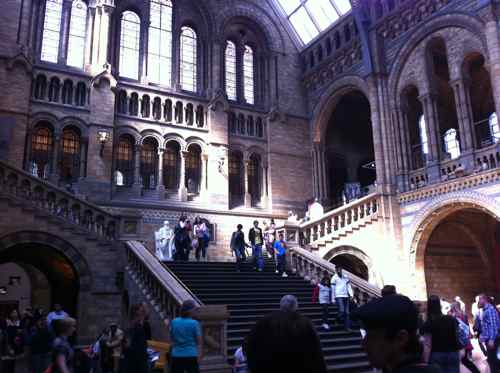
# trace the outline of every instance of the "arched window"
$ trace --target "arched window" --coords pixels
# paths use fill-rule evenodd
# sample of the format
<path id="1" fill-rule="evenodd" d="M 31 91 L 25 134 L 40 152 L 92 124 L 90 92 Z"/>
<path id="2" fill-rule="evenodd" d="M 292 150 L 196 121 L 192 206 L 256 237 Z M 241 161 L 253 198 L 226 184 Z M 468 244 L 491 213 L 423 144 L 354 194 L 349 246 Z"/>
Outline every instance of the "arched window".
<path id="1" fill-rule="evenodd" d="M 261 137 L 260 138 L 264 137 L 264 127 L 261 117 L 257 118 L 256 127 L 256 133 L 257 137 Z"/>
<path id="2" fill-rule="evenodd" d="M 58 62 L 59 47 L 61 26 L 63 0 L 46 0 L 43 34 L 42 35 L 41 61 L 44 61 L 56 63 Z"/>
<path id="3" fill-rule="evenodd" d="M 76 87 L 75 102 L 76 106 L 85 106 L 86 104 L 86 96 L 87 88 L 84 82 L 79 82 Z"/>
<path id="4" fill-rule="evenodd" d="M 134 172 L 134 142 L 130 136 L 120 136 L 117 150 L 116 171 L 120 172 L 121 176 L 121 180 L 116 179 L 116 181 L 122 181 L 122 183 L 116 185 L 123 186 L 131 186 L 133 182 Z"/>
<path id="5" fill-rule="evenodd" d="M 179 188 L 180 151 L 180 147 L 177 142 L 173 141 L 169 141 L 166 146 L 163 157 L 164 185 L 167 190 L 175 190 Z"/>
<path id="6" fill-rule="evenodd" d="M 248 164 L 248 168 L 249 188 L 248 192 L 251 196 L 252 204 L 254 205 L 260 202 L 260 177 L 259 173 L 260 169 L 260 160 L 257 155 L 253 154 L 250 158 L 250 162 Z"/>
<path id="7" fill-rule="evenodd" d="M 236 47 L 233 42 L 228 40 L 226 44 L 225 53 L 225 88 L 227 96 L 229 100 L 237 100 L 237 79 L 236 56 Z"/>
<path id="8" fill-rule="evenodd" d="M 235 206 L 242 203 L 244 193 L 243 180 L 243 174 L 242 170 L 243 160 L 241 153 L 237 152 L 231 152 L 229 156 L 228 168 L 229 174 L 229 189 L 231 201 L 231 205 Z"/>
<path id="9" fill-rule="evenodd" d="M 129 11 L 125 11 L 122 15 L 121 24 L 120 47 L 119 71 L 120 76 L 133 79 L 138 79 L 139 67 L 140 28 L 140 18 L 136 13 Z"/>
<path id="10" fill-rule="evenodd" d="M 60 82 L 58 78 L 57 77 L 53 77 L 50 82 L 49 89 L 49 101 L 53 102 L 57 102 L 59 99 Z"/>
<path id="11" fill-rule="evenodd" d="M 460 155 L 460 147 L 459 143 L 456 129 L 452 128 L 445 132 L 444 138 L 445 152 L 451 155 L 451 159 L 455 159 L 459 157 Z"/>
<path id="12" fill-rule="evenodd" d="M 64 128 L 62 136 L 62 149 L 59 168 L 60 166 L 59 172 L 61 179 L 66 182 L 71 182 L 78 179 L 80 171 L 80 136 L 74 128 Z"/>
<path id="13" fill-rule="evenodd" d="M 47 80 L 45 76 L 43 75 L 38 75 L 35 82 L 35 91 L 34 93 L 35 99 L 39 99 L 42 100 L 46 99 L 46 90 Z"/>
<path id="14" fill-rule="evenodd" d="M 127 112 L 127 92 L 123 90 L 121 90 L 118 95 L 117 104 L 117 112 L 121 114 L 126 114 Z"/>
<path id="15" fill-rule="evenodd" d="M 53 149 L 53 136 L 51 130 L 45 126 L 40 126 L 35 129 L 32 138 L 31 170 L 31 173 L 41 178 L 49 178 L 50 166 Z"/>
<path id="16" fill-rule="evenodd" d="M 139 98 L 137 93 L 135 92 L 134 91 L 131 95 L 129 102 L 129 115 L 133 116 L 137 116 L 138 115 L 139 107 Z"/>
<path id="17" fill-rule="evenodd" d="M 87 19 L 87 6 L 82 0 L 77 0 L 73 2 L 71 10 L 71 15 L 68 40 L 67 61 L 67 65 L 76 67 L 83 68 L 85 51 L 85 42 Z"/>
<path id="18" fill-rule="evenodd" d="M 245 50 L 243 60 L 243 70 L 244 92 L 244 98 L 246 102 L 253 105 L 255 100 L 254 95 L 254 54 L 253 49 L 249 46 L 245 44 Z"/>
<path id="19" fill-rule="evenodd" d="M 181 30 L 180 43 L 180 82 L 182 89 L 193 92 L 197 92 L 197 36 L 195 32 L 192 28 L 184 26 Z"/>
<path id="20" fill-rule="evenodd" d="M 64 81 L 62 91 L 62 103 L 65 104 L 72 105 L 73 103 L 73 82 L 69 79 Z"/>
<path id="21" fill-rule="evenodd" d="M 492 113 L 489 118 L 489 126 L 492 140 L 495 143 L 499 142 L 500 138 L 500 127 L 498 122 L 498 118 L 496 113 Z"/>
<path id="22" fill-rule="evenodd" d="M 172 2 L 169 0 L 151 0 L 150 5 L 150 21 L 148 47 L 148 77 L 150 82 L 158 84 L 171 86 L 172 62 Z"/>
<path id="23" fill-rule="evenodd" d="M 191 145 L 188 150 L 186 158 L 186 185 L 189 193 L 199 193 L 201 182 L 201 164 L 202 166 L 201 157 L 201 148 L 197 145 Z"/>
<path id="24" fill-rule="evenodd" d="M 141 174 L 143 187 L 146 189 L 154 189 L 156 186 L 156 179 L 158 164 L 158 145 L 155 139 L 151 138 L 148 138 L 144 140 L 141 150 Z"/>
<path id="25" fill-rule="evenodd" d="M 422 148 L 422 152 L 424 155 L 428 155 L 429 153 L 428 139 L 425 120 L 424 115 L 421 115 L 418 122 L 419 126 L 419 131 L 421 144 Z"/>
<path id="26" fill-rule="evenodd" d="M 255 134 L 255 130 L 254 121 L 252 116 L 248 116 L 247 119 L 247 134 L 250 136 L 254 136 Z"/>

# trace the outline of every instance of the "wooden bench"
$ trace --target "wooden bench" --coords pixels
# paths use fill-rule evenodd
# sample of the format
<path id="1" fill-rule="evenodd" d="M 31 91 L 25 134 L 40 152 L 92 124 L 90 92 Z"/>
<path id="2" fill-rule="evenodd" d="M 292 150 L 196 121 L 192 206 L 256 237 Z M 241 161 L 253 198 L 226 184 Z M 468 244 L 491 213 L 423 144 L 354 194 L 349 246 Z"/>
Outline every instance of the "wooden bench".
<path id="1" fill-rule="evenodd" d="M 163 372 L 167 372 L 168 364 L 167 357 L 167 353 L 169 353 L 170 352 L 171 344 L 166 342 L 162 342 L 153 340 L 148 340 L 147 343 L 148 343 L 148 347 L 154 350 L 160 354 L 160 355 L 159 359 L 155 362 L 154 370 L 159 370 Z"/>

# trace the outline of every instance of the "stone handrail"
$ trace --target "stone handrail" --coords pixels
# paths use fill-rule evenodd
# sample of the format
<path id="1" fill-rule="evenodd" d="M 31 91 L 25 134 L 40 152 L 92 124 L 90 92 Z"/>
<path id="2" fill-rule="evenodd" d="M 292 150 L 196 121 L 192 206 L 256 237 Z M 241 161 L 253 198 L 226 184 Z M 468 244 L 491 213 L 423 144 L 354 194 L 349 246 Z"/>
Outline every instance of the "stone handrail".
<path id="1" fill-rule="evenodd" d="M 65 222 L 82 230 L 95 235 L 102 239 L 113 240 L 119 237 L 123 217 L 112 214 L 101 208 L 93 204 L 78 197 L 71 193 L 33 175 L 17 168 L 9 164 L 4 161 L 0 160 L 0 193 L 8 196 L 12 199 L 28 205 L 41 212 L 51 215 L 56 218 L 61 219 Z"/>
<path id="2" fill-rule="evenodd" d="M 289 249 L 288 264 L 292 271 L 302 277 L 315 283 L 319 282 L 326 272 L 331 277 L 335 272 L 335 265 L 300 247 L 292 247 Z M 360 304 L 363 304 L 374 298 L 377 298 L 381 296 L 380 289 L 364 280 L 347 271 L 343 270 L 343 273 L 350 279 L 354 293 L 354 295 Z"/>
<path id="3" fill-rule="evenodd" d="M 230 317 L 226 305 L 205 305 L 169 270 L 158 261 L 156 257 L 139 242 L 135 241 L 129 241 L 125 243 L 127 255 L 127 270 L 146 295 L 148 299 L 163 320 L 168 322 L 179 314 L 179 310 L 183 301 L 192 299 L 199 308 L 195 317 L 201 322 L 203 338 L 203 359 L 200 364 L 201 372 L 228 373 L 232 370 L 227 363 L 227 321 Z"/>
<path id="4" fill-rule="evenodd" d="M 330 236 L 335 234 L 339 234 L 350 228 L 356 227 L 365 222 L 370 221 L 378 217 L 378 213 L 380 201 L 380 195 L 375 192 L 364 197 L 326 213 L 320 218 L 313 220 L 304 222 L 299 225 L 300 244 L 312 244 L 321 239 L 325 239 Z"/>

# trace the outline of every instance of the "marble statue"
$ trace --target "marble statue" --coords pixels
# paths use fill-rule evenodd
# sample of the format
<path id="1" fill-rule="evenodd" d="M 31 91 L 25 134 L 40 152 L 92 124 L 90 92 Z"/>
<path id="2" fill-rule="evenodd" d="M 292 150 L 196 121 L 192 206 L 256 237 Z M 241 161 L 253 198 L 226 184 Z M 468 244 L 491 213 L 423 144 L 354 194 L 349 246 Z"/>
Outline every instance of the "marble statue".
<path id="1" fill-rule="evenodd" d="M 166 261 L 173 260 L 174 250 L 175 250 L 174 241 L 174 231 L 170 226 L 168 221 L 164 221 L 164 225 L 157 231 L 155 233 L 155 238 L 156 254 L 157 258 L 161 261 Z"/>

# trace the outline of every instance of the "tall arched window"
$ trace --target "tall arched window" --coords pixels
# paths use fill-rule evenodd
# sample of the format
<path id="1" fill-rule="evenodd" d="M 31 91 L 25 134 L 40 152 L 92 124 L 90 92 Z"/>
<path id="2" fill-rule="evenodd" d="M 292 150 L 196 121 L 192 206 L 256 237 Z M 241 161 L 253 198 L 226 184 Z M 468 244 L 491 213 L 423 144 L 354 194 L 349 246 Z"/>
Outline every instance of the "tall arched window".
<path id="1" fill-rule="evenodd" d="M 129 11 L 125 11 L 122 15 L 121 26 L 119 67 L 120 76 L 133 79 L 138 79 L 139 69 L 139 59 L 140 37 L 140 18 L 136 13 Z"/>
<path id="2" fill-rule="evenodd" d="M 163 155 L 163 161 L 164 183 L 166 189 L 171 190 L 175 190 L 179 188 L 180 160 L 180 147 L 178 143 L 174 141 L 169 141 L 166 146 Z"/>
<path id="3" fill-rule="evenodd" d="M 422 148 L 422 152 L 425 156 L 429 154 L 428 139 L 425 120 L 424 115 L 421 115 L 419 119 L 419 131 L 421 144 Z"/>
<path id="4" fill-rule="evenodd" d="M 186 26 L 181 28 L 180 45 L 180 82 L 182 89 L 193 92 L 197 92 L 197 36 L 195 31 L 191 28 Z"/>
<path id="5" fill-rule="evenodd" d="M 30 172 L 35 175 L 41 178 L 48 178 L 50 171 L 50 166 L 53 148 L 53 136 L 51 130 L 43 125 L 36 128 L 33 134 L 32 139 L 31 169 Z"/>
<path id="6" fill-rule="evenodd" d="M 169 0 L 151 0 L 150 5 L 150 21 L 148 47 L 148 77 L 150 82 L 163 85 L 171 86 L 172 62 L 172 2 Z"/>
<path id="7" fill-rule="evenodd" d="M 489 118 L 489 125 L 491 136 L 492 139 L 494 143 L 496 143 L 500 141 L 500 127 L 498 122 L 498 118 L 496 113 L 492 113 Z"/>
<path id="8" fill-rule="evenodd" d="M 87 6 L 82 0 L 78 0 L 73 2 L 71 10 L 71 15 L 69 31 L 67 58 L 67 65 L 76 67 L 83 68 L 85 51 L 85 42 L 87 18 Z"/>
<path id="9" fill-rule="evenodd" d="M 44 61 L 56 63 L 58 62 L 60 35 L 62 12 L 62 8 L 63 0 L 46 0 L 46 4 L 44 22 L 44 27 L 42 37 L 41 60 Z"/>
<path id="10" fill-rule="evenodd" d="M 459 143 L 456 129 L 452 128 L 445 132 L 444 138 L 445 152 L 449 154 L 451 157 L 451 159 L 455 159 L 459 157 L 460 155 L 460 147 Z"/>
<path id="11" fill-rule="evenodd" d="M 141 151 L 141 165 L 140 163 L 141 170 L 142 184 L 145 189 L 154 189 L 156 186 L 156 180 L 158 165 L 158 144 L 156 140 L 152 138 L 148 138 L 144 140 Z"/>
<path id="12" fill-rule="evenodd" d="M 225 51 L 225 88 L 227 96 L 229 100 L 237 100 L 237 79 L 236 56 L 236 48 L 235 44 L 231 41 L 227 41 Z"/>
<path id="13" fill-rule="evenodd" d="M 201 148 L 195 144 L 190 146 L 187 153 L 185 166 L 186 168 L 185 172 L 186 176 L 186 185 L 189 193 L 199 193 L 201 184 L 201 169 L 202 165 L 201 156 Z"/>
<path id="14" fill-rule="evenodd" d="M 245 49 L 243 59 L 243 72 L 244 94 L 245 103 L 254 104 L 255 99 L 254 96 L 254 54 L 253 49 L 249 46 L 245 44 Z"/>
<path id="15" fill-rule="evenodd" d="M 116 178 L 116 185 L 121 186 L 131 186 L 133 182 L 134 172 L 134 141 L 129 135 L 120 136 L 119 142 L 117 150 L 116 171 L 116 176 L 121 176 Z"/>
<path id="16" fill-rule="evenodd" d="M 81 142 L 79 133 L 73 128 L 64 128 L 62 136 L 62 148 L 59 169 L 59 173 L 62 180 L 69 182 L 77 180 L 80 175 L 80 146 Z"/>

